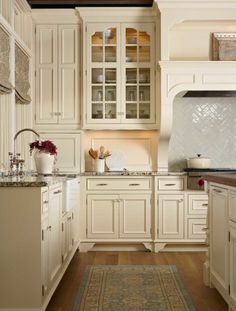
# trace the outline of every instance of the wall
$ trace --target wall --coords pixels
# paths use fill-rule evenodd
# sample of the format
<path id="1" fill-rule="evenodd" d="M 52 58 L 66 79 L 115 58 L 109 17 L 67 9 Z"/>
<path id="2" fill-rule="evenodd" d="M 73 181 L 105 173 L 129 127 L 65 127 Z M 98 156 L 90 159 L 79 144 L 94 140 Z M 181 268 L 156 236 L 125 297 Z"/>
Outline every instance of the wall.
<path id="1" fill-rule="evenodd" d="M 155 131 L 86 131 L 84 134 L 84 146 L 85 170 L 89 171 L 93 170 L 93 166 L 94 164 L 92 158 L 88 155 L 88 151 L 91 147 L 94 149 L 98 149 L 102 145 L 112 153 L 118 152 L 122 152 L 124 156 L 125 160 L 125 167 L 127 170 L 148 171 L 157 169 L 157 147 L 159 136 L 159 132 Z"/>
<path id="2" fill-rule="evenodd" d="M 186 167 L 186 158 L 195 156 L 198 152 L 203 155 L 212 159 L 212 167 L 225 168 L 236 168 L 236 100 L 235 96 L 230 98 L 175 98 L 173 109 L 173 128 L 169 148 L 169 171 L 179 171 Z"/>

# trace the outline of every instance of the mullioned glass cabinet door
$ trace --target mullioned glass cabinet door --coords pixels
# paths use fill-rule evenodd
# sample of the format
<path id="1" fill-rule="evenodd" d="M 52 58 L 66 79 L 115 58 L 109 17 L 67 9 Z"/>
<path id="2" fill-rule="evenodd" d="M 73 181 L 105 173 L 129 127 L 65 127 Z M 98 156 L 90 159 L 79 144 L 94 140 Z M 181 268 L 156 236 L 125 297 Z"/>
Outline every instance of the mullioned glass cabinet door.
<path id="1" fill-rule="evenodd" d="M 154 25 L 151 23 L 136 23 L 132 24 L 122 24 L 121 29 L 121 40 L 123 43 L 121 46 L 121 67 L 122 83 L 121 88 L 123 92 L 121 94 L 124 105 L 124 112 L 122 115 L 122 123 L 151 123 L 155 122 L 155 55 L 154 32 Z"/>
<path id="2" fill-rule="evenodd" d="M 118 24 L 99 23 L 97 24 L 88 25 L 87 30 L 87 121 L 90 123 L 120 123 L 120 43 L 120 25 Z"/>

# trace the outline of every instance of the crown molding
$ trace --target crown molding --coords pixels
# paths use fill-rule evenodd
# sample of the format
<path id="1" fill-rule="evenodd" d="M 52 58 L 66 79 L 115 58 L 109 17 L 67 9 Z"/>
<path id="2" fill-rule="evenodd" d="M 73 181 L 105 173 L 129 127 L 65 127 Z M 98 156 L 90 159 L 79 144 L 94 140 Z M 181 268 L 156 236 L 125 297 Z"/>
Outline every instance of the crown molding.
<path id="1" fill-rule="evenodd" d="M 163 9 L 182 9 L 187 8 L 191 9 L 196 8 L 202 8 L 207 9 L 207 8 L 211 9 L 213 8 L 217 9 L 222 8 L 236 8 L 236 1 L 234 0 L 228 0 L 224 1 L 220 0 L 154 0 L 160 10 Z"/>

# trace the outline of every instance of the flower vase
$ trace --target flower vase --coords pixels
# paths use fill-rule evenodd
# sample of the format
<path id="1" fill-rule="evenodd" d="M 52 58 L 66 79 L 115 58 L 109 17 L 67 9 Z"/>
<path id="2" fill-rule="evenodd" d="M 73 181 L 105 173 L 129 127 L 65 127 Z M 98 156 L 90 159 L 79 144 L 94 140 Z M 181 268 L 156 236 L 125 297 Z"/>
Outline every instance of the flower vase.
<path id="1" fill-rule="evenodd" d="M 40 174 L 52 174 L 54 162 L 54 155 L 49 154 L 51 153 L 46 153 L 38 150 L 34 152 L 34 157 L 37 173 Z"/>

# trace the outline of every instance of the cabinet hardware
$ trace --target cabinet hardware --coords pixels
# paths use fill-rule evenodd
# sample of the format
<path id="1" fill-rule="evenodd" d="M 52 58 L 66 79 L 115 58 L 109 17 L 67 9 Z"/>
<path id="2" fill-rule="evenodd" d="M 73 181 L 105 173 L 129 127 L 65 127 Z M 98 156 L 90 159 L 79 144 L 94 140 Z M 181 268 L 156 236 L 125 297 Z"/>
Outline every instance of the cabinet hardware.
<path id="1" fill-rule="evenodd" d="M 72 211 L 72 219 L 74 219 L 74 213 Z"/>
<path id="2" fill-rule="evenodd" d="M 49 202 L 50 201 L 47 200 L 43 201 L 43 204 L 48 204 Z"/>
<path id="3" fill-rule="evenodd" d="M 205 203 L 201 205 L 204 207 L 207 207 L 208 205 L 209 204 Z"/>
<path id="4" fill-rule="evenodd" d="M 64 261 L 64 256 L 62 254 L 61 259 L 62 265 Z"/>
<path id="5" fill-rule="evenodd" d="M 136 183 L 133 183 L 129 184 L 129 186 L 140 186 L 140 184 Z"/>
<path id="6" fill-rule="evenodd" d="M 61 190 L 57 190 L 57 191 L 52 192 L 55 194 L 63 193 L 62 192 Z"/>
<path id="7" fill-rule="evenodd" d="M 86 227 L 86 235 L 88 235 L 88 229 Z"/>
<path id="8" fill-rule="evenodd" d="M 71 215 L 70 217 L 67 217 L 67 219 L 68 221 L 72 219 Z"/>
<path id="9" fill-rule="evenodd" d="M 109 184 L 101 183 L 99 184 L 96 185 L 98 186 L 107 186 Z"/>
<path id="10" fill-rule="evenodd" d="M 206 232 L 208 229 L 208 227 L 205 227 L 200 230 Z"/>
<path id="11" fill-rule="evenodd" d="M 175 186 L 177 184 L 173 183 L 169 183 L 165 184 L 165 186 Z"/>
<path id="12" fill-rule="evenodd" d="M 44 230 L 42 230 L 42 241 L 44 241 Z"/>
<path id="13" fill-rule="evenodd" d="M 231 237 L 230 231 L 229 230 L 228 235 L 228 240 L 230 243 Z"/>
<path id="14" fill-rule="evenodd" d="M 62 232 L 64 232 L 64 224 L 62 222 Z"/>
<path id="15" fill-rule="evenodd" d="M 49 231 L 51 231 L 52 227 L 53 226 L 48 226 L 47 229 Z"/>
<path id="16" fill-rule="evenodd" d="M 42 286 L 42 296 L 46 295 L 45 294 L 45 288 L 43 284 Z"/>

